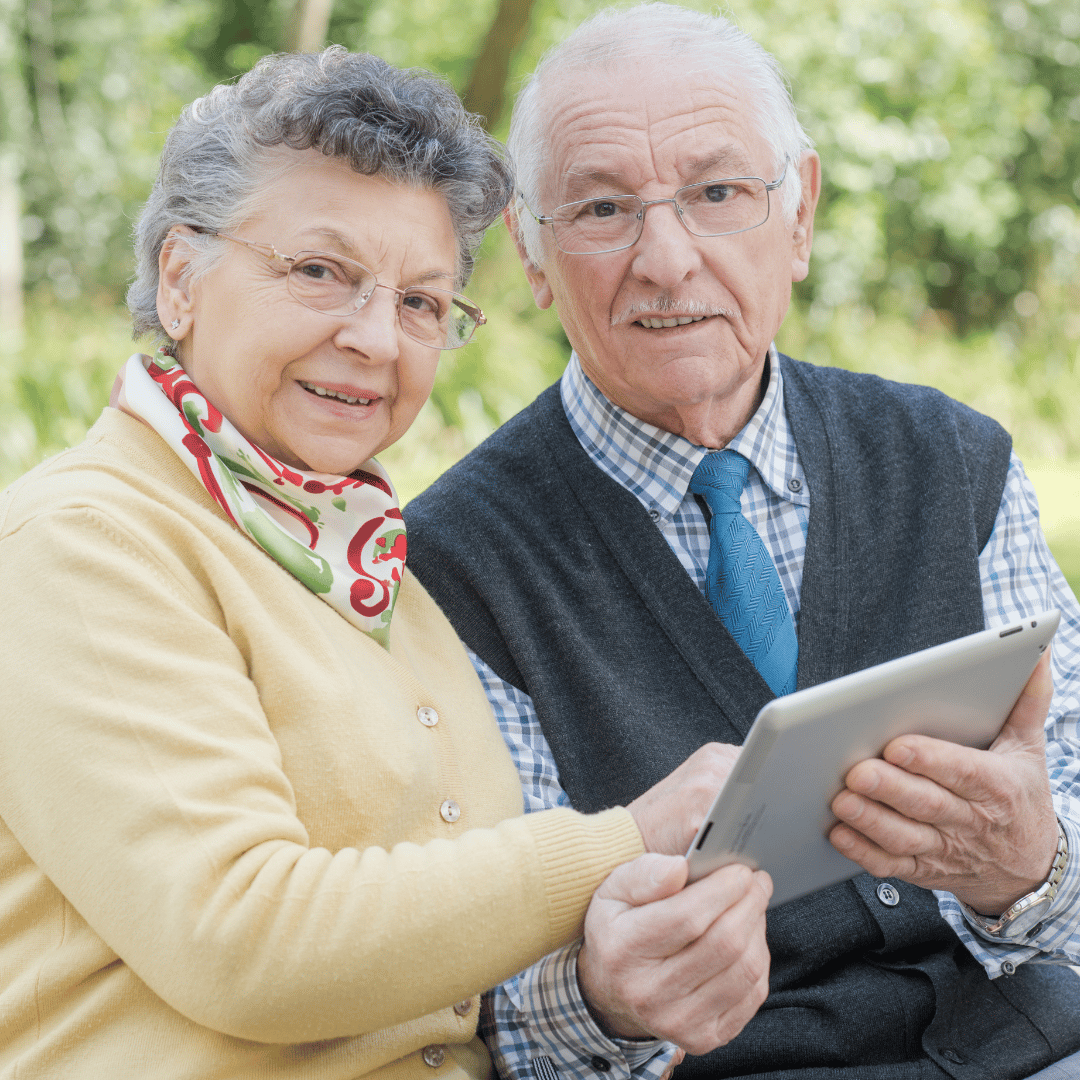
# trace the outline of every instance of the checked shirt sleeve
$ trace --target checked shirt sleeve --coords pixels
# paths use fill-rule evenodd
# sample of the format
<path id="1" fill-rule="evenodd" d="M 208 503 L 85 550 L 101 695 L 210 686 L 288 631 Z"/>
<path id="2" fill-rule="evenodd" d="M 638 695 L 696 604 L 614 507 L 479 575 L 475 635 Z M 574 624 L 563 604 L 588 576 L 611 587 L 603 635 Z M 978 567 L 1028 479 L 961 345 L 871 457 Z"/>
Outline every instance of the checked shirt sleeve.
<path id="1" fill-rule="evenodd" d="M 658 1040 L 636 1041 L 608 1039 L 595 1024 L 581 995 L 577 979 L 578 942 L 557 951 L 485 995 L 479 1030 L 491 1053 L 499 1076 L 507 1080 L 585 1080 L 604 1074 L 606 1080 L 657 1080 L 666 1071 L 676 1047 Z M 531 698 L 499 677 L 484 661 L 470 651 L 470 656 L 480 678 L 520 776 L 526 813 L 571 804 L 560 784 L 556 764 L 536 716 Z"/>
<path id="2" fill-rule="evenodd" d="M 967 923 L 957 900 L 951 893 L 937 892 L 940 912 L 991 977 L 1010 973 L 1023 962 L 1047 962 L 1080 965 L 1080 605 L 1049 551 L 1040 526 L 1037 498 L 1020 462 L 1014 452 L 993 533 L 979 558 L 986 627 L 1009 624 L 1045 609 L 1059 608 L 1062 618 L 1052 646 L 1053 697 L 1047 721 L 1047 762 L 1056 811 L 1068 838 L 1070 857 L 1065 877 L 1039 931 L 1022 944 L 993 941 Z"/>

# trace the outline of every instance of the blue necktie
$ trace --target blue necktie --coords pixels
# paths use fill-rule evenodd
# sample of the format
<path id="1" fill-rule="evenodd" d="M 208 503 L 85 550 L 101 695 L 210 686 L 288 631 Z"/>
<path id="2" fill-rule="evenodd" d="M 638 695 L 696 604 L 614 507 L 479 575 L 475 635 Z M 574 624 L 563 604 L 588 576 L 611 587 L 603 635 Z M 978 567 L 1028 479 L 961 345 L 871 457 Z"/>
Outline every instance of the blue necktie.
<path id="1" fill-rule="evenodd" d="M 704 497 L 711 509 L 710 548 L 705 595 L 731 634 L 777 697 L 794 691 L 796 684 L 798 645 L 791 613 L 775 565 L 759 534 L 741 512 L 740 498 L 749 470 L 749 461 L 734 451 L 710 452 L 696 468 L 689 485 L 691 491 Z"/>

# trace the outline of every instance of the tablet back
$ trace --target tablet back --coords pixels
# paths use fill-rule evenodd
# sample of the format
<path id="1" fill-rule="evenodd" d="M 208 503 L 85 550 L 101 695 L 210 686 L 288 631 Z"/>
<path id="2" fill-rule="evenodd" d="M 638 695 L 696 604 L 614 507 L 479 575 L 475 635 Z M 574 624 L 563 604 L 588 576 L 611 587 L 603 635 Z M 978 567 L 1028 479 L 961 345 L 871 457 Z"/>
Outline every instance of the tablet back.
<path id="1" fill-rule="evenodd" d="M 691 881 L 733 861 L 768 870 L 775 885 L 770 907 L 858 874 L 862 869 L 839 853 L 826 838 L 836 820 L 829 807 L 850 768 L 860 760 L 879 756 L 889 741 L 902 734 L 917 733 L 983 749 L 992 743 L 1058 626 L 1059 614 L 1055 609 L 1008 626 L 984 631 L 773 700 L 760 711 L 745 741 L 740 757 L 688 852 Z"/>

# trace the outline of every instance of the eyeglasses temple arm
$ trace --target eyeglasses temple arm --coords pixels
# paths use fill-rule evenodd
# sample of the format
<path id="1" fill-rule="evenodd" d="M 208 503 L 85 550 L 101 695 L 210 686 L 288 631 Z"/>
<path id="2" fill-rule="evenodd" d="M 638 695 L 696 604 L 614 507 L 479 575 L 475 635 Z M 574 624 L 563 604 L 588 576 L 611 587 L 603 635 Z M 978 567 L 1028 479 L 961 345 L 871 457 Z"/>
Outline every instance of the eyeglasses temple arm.
<path id="1" fill-rule="evenodd" d="M 552 225 L 554 221 L 554 217 L 548 217 L 536 214 L 531 208 L 527 202 L 522 192 L 518 191 L 516 197 L 530 214 L 539 224 L 546 225 Z"/>

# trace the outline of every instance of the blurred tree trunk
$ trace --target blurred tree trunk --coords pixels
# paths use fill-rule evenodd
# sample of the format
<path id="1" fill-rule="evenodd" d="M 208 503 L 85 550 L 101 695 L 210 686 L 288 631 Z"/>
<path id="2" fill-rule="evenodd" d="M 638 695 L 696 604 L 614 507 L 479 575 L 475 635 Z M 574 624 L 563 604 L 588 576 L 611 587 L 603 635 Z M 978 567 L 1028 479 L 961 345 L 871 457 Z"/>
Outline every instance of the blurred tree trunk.
<path id="1" fill-rule="evenodd" d="M 31 124 L 30 108 L 23 72 L 23 57 L 20 45 L 25 27 L 25 10 L 18 0 L 0 0 L 0 15 L 8 33 L 0 38 L 0 353 L 18 348 L 21 342 L 24 272 L 23 247 L 20 229 L 22 208 L 21 182 L 26 147 Z"/>
<path id="2" fill-rule="evenodd" d="M 525 37 L 535 0 L 499 0 L 499 5 L 486 37 L 483 47 L 474 64 L 468 85 L 462 97 L 466 108 L 485 117 L 489 130 L 497 124 L 505 107 L 507 79 L 512 56 Z"/>
<path id="3" fill-rule="evenodd" d="M 289 26 L 285 47 L 289 52 L 313 52 L 321 50 L 325 45 L 332 8 L 332 0 L 296 0 Z"/>
<path id="4" fill-rule="evenodd" d="M 19 156 L 14 152 L 7 152 L 0 156 L 0 353 L 18 346 L 22 327 L 23 254 L 20 233 L 20 213 Z"/>

